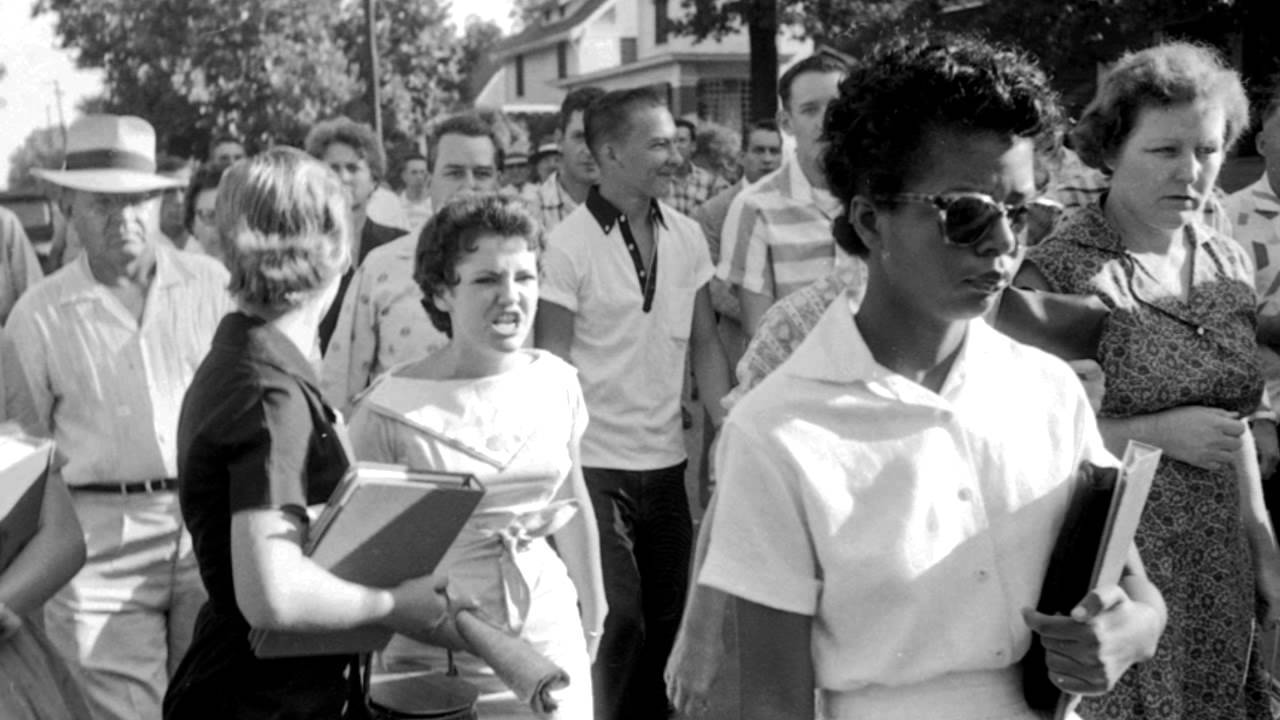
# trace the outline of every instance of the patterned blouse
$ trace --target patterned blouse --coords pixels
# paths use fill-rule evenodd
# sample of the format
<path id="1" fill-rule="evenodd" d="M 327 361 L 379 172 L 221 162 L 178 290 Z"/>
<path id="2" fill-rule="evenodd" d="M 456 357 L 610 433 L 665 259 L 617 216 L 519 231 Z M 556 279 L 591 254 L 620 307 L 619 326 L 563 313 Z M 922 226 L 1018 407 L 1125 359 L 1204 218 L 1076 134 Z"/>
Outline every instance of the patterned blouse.
<path id="1" fill-rule="evenodd" d="M 829 275 L 783 298 L 770 307 L 737 366 L 735 372 L 738 383 L 721 401 L 723 406 L 728 409 L 790 357 L 795 350 L 805 339 L 831 304 L 840 296 L 846 295 L 855 305 L 861 301 L 866 288 L 867 274 L 865 263 L 859 258 L 850 255 L 852 262 L 842 263 Z"/>

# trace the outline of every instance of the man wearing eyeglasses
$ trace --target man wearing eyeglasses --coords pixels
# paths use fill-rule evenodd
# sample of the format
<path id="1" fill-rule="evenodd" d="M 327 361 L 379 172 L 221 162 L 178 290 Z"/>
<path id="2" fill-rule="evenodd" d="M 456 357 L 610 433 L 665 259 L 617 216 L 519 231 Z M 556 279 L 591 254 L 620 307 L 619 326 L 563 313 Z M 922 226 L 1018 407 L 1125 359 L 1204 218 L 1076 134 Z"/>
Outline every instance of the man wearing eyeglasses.
<path id="1" fill-rule="evenodd" d="M 814 55 L 795 64 L 779 79 L 779 126 L 796 139 L 795 152 L 780 169 L 741 193 L 730 206 L 723 228 L 716 276 L 735 288 L 741 303 L 741 321 L 747 336 L 754 334 L 765 312 L 774 302 L 830 274 L 836 265 L 861 265 L 861 261 L 840 251 L 831 236 L 831 224 L 842 208 L 829 191 L 821 164 L 823 121 L 827 106 L 837 95 L 837 87 L 845 72 L 844 63 L 829 55 Z"/>
<path id="2" fill-rule="evenodd" d="M 27 383 L 34 412 L 23 420 L 29 431 L 55 439 L 57 452 L 50 474 L 69 486 L 88 549 L 84 569 L 45 606 L 47 633 L 83 686 L 95 720 L 158 718 L 169 676 L 190 643 L 196 614 L 205 597 L 188 534 L 183 530 L 177 493 L 176 438 L 178 412 L 188 384 L 204 356 L 220 318 L 231 309 L 227 271 L 209 257 L 182 252 L 161 240 L 160 209 L 163 192 L 183 181 L 155 174 L 155 133 L 148 123 L 134 116 L 85 116 L 69 128 L 65 170 L 35 170 L 42 178 L 69 191 L 70 220 L 83 243 L 83 254 L 29 290 L 17 303 L 6 325 L 21 366 L 4 365 L 5 383 Z"/>

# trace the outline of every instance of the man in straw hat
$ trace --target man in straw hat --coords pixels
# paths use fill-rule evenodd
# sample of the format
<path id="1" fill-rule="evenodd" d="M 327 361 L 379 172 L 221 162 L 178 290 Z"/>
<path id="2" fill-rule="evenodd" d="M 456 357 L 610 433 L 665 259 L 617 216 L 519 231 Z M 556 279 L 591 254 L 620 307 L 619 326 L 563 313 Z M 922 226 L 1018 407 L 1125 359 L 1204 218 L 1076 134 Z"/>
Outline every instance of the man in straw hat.
<path id="1" fill-rule="evenodd" d="M 84 253 L 20 297 L 6 325 L 22 365 L 6 382 L 27 382 L 33 399 L 32 431 L 55 438 L 57 451 L 52 471 L 69 485 L 87 544 L 87 561 L 81 572 L 46 605 L 48 635 L 81 680 L 96 720 L 158 718 L 168 678 L 190 641 L 197 611 L 205 595 L 179 509 L 175 435 L 181 400 L 209 345 L 219 319 L 231 308 L 226 270 L 208 257 L 180 252 L 160 240 L 159 213 L 163 192 L 182 182 L 155 173 L 155 132 L 150 124 L 135 116 L 95 115 L 82 118 L 69 127 L 65 168 L 34 172 L 69 193 L 70 221 L 84 244 Z"/>

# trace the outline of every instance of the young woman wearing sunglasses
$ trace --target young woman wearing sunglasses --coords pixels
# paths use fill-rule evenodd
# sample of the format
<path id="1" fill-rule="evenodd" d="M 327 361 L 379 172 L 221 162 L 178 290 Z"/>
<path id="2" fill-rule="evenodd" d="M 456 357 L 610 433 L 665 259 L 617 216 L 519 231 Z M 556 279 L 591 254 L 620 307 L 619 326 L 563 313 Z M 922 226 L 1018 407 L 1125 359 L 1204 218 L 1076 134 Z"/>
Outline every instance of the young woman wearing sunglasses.
<path id="1" fill-rule="evenodd" d="M 1025 204 L 1034 197 L 1033 143 L 1059 119 L 1055 100 L 1042 73 L 1021 56 L 968 38 L 893 43 L 876 49 L 845 80 L 828 114 L 826 171 L 848 214 L 837 221 L 837 242 L 868 262 L 867 288 L 859 307 L 836 300 L 790 359 L 736 405 L 721 432 L 716 517 L 699 582 L 737 596 L 743 718 L 813 717 L 815 690 L 819 690 L 825 718 L 1038 719 L 1022 698 L 1017 663 L 1036 631 L 1047 647 L 1052 680 L 1072 693 L 1104 693 L 1132 663 L 1152 654 L 1164 620 L 1163 604 L 1134 553 L 1124 581 L 1083 598 L 1073 618 L 1033 613 L 1078 463 L 1115 463 L 1102 444 L 1084 391 L 1065 362 L 1003 336 L 981 320 L 1011 280 L 1021 248 Z"/>

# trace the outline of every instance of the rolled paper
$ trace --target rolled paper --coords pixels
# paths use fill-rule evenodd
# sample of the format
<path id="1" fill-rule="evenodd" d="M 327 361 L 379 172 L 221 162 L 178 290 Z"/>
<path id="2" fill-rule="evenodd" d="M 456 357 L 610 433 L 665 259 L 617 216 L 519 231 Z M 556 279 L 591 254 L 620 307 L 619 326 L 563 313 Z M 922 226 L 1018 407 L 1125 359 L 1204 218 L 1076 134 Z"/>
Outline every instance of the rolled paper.
<path id="1" fill-rule="evenodd" d="M 556 710 L 558 705 L 551 693 L 569 685 L 571 680 L 567 672 L 537 651 L 525 641 L 510 634 L 488 622 L 472 611 L 464 610 L 457 613 L 455 623 L 459 633 L 474 654 L 482 659 L 493 669 L 500 680 L 537 714 L 546 716 Z"/>

